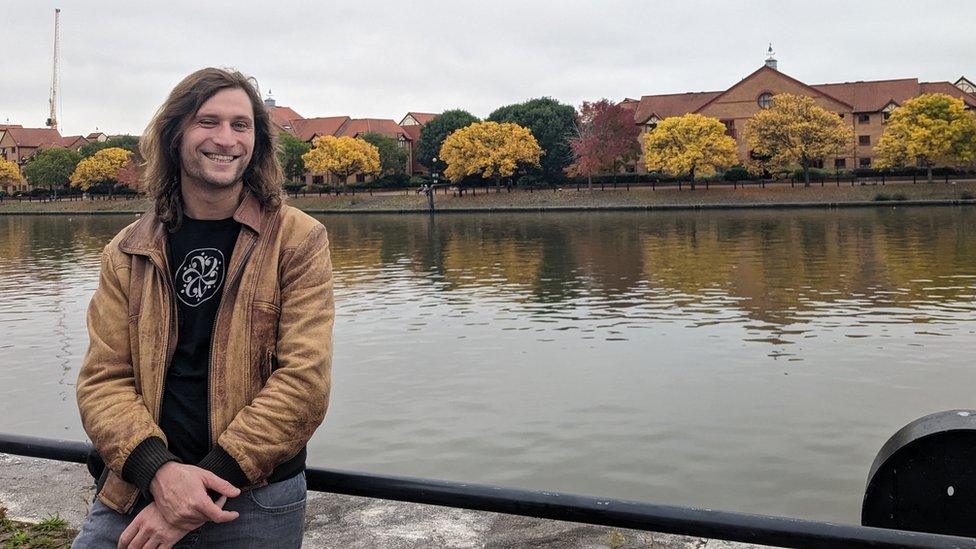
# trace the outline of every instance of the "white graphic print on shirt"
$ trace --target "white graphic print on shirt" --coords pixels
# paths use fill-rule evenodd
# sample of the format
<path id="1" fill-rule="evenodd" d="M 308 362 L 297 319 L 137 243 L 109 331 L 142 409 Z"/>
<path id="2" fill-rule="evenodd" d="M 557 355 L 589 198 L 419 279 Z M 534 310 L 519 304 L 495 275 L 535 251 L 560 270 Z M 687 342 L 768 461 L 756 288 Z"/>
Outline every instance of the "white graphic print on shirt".
<path id="1" fill-rule="evenodd" d="M 177 295 L 181 302 L 190 307 L 196 307 L 213 297 L 221 287 L 225 273 L 225 264 L 222 252 L 215 248 L 200 248 L 187 253 L 176 274 Z"/>

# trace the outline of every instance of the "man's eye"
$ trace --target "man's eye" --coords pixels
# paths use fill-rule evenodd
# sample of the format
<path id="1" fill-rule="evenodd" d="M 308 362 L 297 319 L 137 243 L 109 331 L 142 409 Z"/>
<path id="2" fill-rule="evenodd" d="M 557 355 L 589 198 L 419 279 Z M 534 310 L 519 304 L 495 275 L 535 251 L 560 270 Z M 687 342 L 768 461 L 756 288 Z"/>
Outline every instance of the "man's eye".
<path id="1" fill-rule="evenodd" d="M 236 129 L 240 131 L 245 131 L 249 129 L 250 129 L 250 124 L 246 122 L 240 121 L 242 122 L 235 122 L 233 126 Z"/>
<path id="2" fill-rule="evenodd" d="M 217 125 L 216 121 L 211 119 L 202 119 L 197 123 L 201 126 L 206 127 L 213 127 Z"/>

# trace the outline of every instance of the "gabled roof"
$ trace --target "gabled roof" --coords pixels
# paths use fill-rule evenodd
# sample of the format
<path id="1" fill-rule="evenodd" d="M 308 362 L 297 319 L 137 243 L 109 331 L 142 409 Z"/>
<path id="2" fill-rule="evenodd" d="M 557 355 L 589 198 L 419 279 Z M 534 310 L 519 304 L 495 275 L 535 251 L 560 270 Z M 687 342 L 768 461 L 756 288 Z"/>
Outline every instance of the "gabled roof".
<path id="1" fill-rule="evenodd" d="M 269 107 L 268 109 L 272 122 L 283 129 L 288 130 L 293 129 L 293 121 L 299 119 L 303 119 L 303 117 L 289 107 L 279 106 Z"/>
<path id="2" fill-rule="evenodd" d="M 891 102 L 901 105 L 907 100 L 919 95 L 919 84 L 917 78 L 836 83 L 813 85 L 813 88 L 837 97 L 852 106 L 854 112 L 876 112 L 880 111 Z"/>
<path id="3" fill-rule="evenodd" d="M 55 148 L 78 149 L 89 142 L 88 139 L 80 135 L 74 136 L 66 136 L 47 143 L 42 144 L 38 148 L 42 150 L 46 149 Z"/>
<path id="4" fill-rule="evenodd" d="M 660 119 L 675 116 L 679 116 L 696 111 L 713 99 L 724 92 L 691 92 L 679 94 L 653 95 L 642 96 L 637 107 L 634 117 L 637 124 L 642 124 L 655 115 Z"/>
<path id="5" fill-rule="evenodd" d="M 402 126 L 407 117 L 413 117 L 421 126 L 426 124 L 438 116 L 440 114 L 432 113 L 408 112 L 403 118 L 400 123 Z"/>
<path id="6" fill-rule="evenodd" d="M 414 142 L 419 141 L 422 126 L 418 125 L 409 125 L 405 126 L 400 126 L 406 135 L 409 140 Z"/>
<path id="7" fill-rule="evenodd" d="M 920 83 L 920 93 L 941 93 L 949 95 L 953 97 L 961 99 L 971 107 L 976 108 L 976 96 L 967 93 L 957 87 L 957 86 L 946 81 L 947 82 L 926 82 Z"/>
<path id="8" fill-rule="evenodd" d="M 394 138 L 404 136 L 409 140 L 413 139 L 405 132 L 404 128 L 391 119 L 349 119 L 335 135 L 340 136 L 344 136 L 355 137 L 364 133 L 372 132 L 379 133 Z"/>
<path id="9" fill-rule="evenodd" d="M 22 128 L 22 125 L 12 124 L 0 124 L 0 130 L 4 130 L 12 128 Z"/>
<path id="10" fill-rule="evenodd" d="M 46 128 L 32 128 L 12 127 L 5 130 L 6 135 L 9 135 L 19 147 L 38 147 L 44 144 L 50 143 L 61 139 L 61 135 L 56 129 Z"/>
<path id="11" fill-rule="evenodd" d="M 298 138 L 304 141 L 311 141 L 314 137 L 326 135 L 336 135 L 337 131 L 349 120 L 349 116 L 339 116 L 337 117 L 300 118 L 291 120 L 292 131 Z"/>
<path id="12" fill-rule="evenodd" d="M 818 89 L 800 81 L 767 65 L 764 65 L 758 69 L 715 97 L 714 97 L 696 110 L 700 110 L 709 104 L 718 100 L 720 97 L 728 94 L 743 84 L 747 81 L 763 72 L 771 72 L 809 90 L 813 94 L 823 96 L 852 108 L 852 104 L 836 97 L 828 92 Z"/>

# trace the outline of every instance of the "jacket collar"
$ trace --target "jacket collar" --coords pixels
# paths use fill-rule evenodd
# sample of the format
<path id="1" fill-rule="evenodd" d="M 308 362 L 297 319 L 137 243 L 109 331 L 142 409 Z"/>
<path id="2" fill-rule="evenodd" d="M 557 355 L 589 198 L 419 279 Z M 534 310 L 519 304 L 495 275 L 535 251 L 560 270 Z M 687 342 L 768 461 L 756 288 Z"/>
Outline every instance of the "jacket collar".
<path id="1" fill-rule="evenodd" d="M 166 242 L 166 229 L 164 224 L 159 221 L 155 208 L 151 208 L 136 222 L 132 228 L 119 244 L 120 250 L 126 253 L 151 256 L 157 254 L 162 257 Z M 257 199 L 249 192 L 245 191 L 241 202 L 233 215 L 233 219 L 260 235 L 264 219 L 267 213 L 261 206 Z"/>

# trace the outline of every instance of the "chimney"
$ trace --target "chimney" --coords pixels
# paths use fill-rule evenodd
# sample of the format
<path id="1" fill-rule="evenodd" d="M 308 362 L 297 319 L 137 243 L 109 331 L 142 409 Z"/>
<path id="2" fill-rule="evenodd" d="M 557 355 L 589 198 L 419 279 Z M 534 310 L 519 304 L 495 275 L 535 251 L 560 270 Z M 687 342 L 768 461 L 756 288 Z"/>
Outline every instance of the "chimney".
<path id="1" fill-rule="evenodd" d="M 765 66 L 773 69 L 778 71 L 777 65 L 777 61 L 774 57 L 774 53 L 770 42 L 767 52 L 767 57 L 765 61 Z"/>

